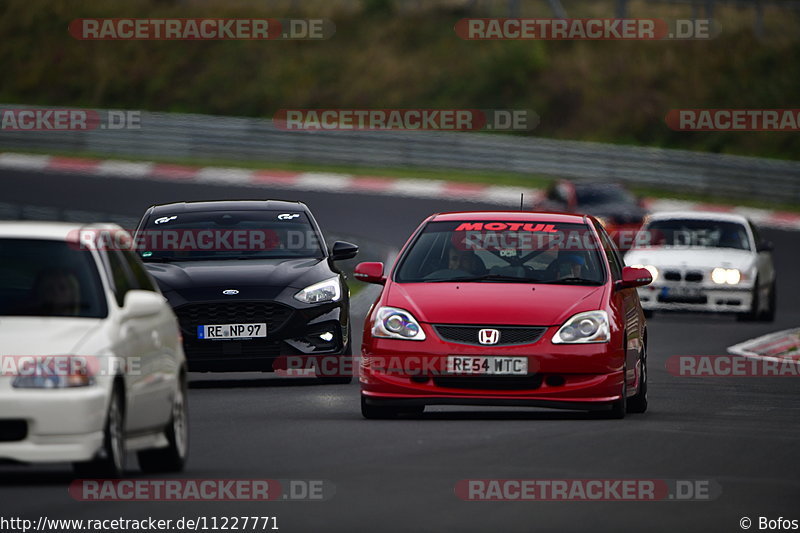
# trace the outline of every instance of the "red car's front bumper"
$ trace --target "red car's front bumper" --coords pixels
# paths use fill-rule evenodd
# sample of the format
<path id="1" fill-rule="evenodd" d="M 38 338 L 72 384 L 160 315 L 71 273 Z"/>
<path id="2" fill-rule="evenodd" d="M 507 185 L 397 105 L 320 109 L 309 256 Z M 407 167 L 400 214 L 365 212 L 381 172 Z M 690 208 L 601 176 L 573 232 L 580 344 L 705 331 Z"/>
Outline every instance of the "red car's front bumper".
<path id="1" fill-rule="evenodd" d="M 624 377 L 624 354 L 622 349 L 613 349 L 611 343 L 563 345 L 551 343 L 550 339 L 557 328 L 550 328 L 540 340 L 531 345 L 490 347 L 458 344 L 443 341 L 428 327 L 423 326 L 429 337 L 423 342 L 373 338 L 365 339 L 360 369 L 361 392 L 367 402 L 376 405 L 517 405 L 580 409 L 603 408 L 610 403 L 620 399 Z M 528 373 L 524 376 L 490 376 L 456 375 L 446 372 L 446 363 L 448 355 L 497 356 L 527 357 Z"/>

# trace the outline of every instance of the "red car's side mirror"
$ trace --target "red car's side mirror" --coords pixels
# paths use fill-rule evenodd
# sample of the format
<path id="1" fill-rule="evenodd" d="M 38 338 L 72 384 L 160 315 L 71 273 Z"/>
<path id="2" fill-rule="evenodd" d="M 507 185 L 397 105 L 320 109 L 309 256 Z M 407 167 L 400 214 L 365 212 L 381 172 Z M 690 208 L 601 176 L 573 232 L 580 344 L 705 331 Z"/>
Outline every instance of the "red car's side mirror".
<path id="1" fill-rule="evenodd" d="M 354 273 L 354 277 L 360 281 L 384 285 L 387 279 L 383 276 L 384 264 L 381 262 L 361 262 L 355 268 Z"/>
<path id="2" fill-rule="evenodd" d="M 620 288 L 632 288 L 644 286 L 649 284 L 653 281 L 651 273 L 646 268 L 624 267 L 622 273 L 622 279 L 620 284 Z"/>

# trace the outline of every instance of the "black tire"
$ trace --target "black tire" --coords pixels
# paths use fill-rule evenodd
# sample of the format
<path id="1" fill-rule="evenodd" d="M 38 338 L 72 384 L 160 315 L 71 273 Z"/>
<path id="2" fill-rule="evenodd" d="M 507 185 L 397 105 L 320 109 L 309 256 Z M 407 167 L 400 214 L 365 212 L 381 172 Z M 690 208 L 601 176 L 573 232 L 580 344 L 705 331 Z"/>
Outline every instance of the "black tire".
<path id="1" fill-rule="evenodd" d="M 113 388 L 106 417 L 104 432 L 104 441 L 102 449 L 97 457 L 89 461 L 73 463 L 73 470 L 76 475 L 83 477 L 119 478 L 124 474 L 127 454 L 124 433 L 125 421 L 123 385 L 115 384 Z"/>
<path id="2" fill-rule="evenodd" d="M 650 319 L 653 318 L 654 314 L 654 311 L 652 310 L 643 310 L 644 316 L 646 319 Z"/>
<path id="3" fill-rule="evenodd" d="M 636 394 L 628 399 L 626 409 L 628 413 L 643 413 L 647 411 L 648 405 L 647 391 L 648 383 L 647 363 L 646 350 L 644 348 L 640 356 L 641 366 L 641 376 L 639 389 Z"/>
<path id="4" fill-rule="evenodd" d="M 137 455 L 141 470 L 146 473 L 177 472 L 183 471 L 188 455 L 189 443 L 187 393 L 186 379 L 182 374 L 179 386 L 173 399 L 172 415 L 169 423 L 165 429 L 165 434 L 169 443 L 168 447 L 141 451 Z"/>
<path id="5" fill-rule="evenodd" d="M 759 317 L 759 320 L 763 322 L 774 322 L 776 313 L 777 299 L 776 282 L 775 284 L 774 280 L 770 287 L 770 291 L 768 301 L 768 308 L 764 311 L 763 311 Z"/>
<path id="6" fill-rule="evenodd" d="M 362 416 L 366 419 L 393 419 L 404 414 L 415 416 L 420 416 L 424 411 L 425 406 L 413 406 L 403 407 L 385 406 L 369 405 L 362 394 L 361 399 L 361 408 Z"/>

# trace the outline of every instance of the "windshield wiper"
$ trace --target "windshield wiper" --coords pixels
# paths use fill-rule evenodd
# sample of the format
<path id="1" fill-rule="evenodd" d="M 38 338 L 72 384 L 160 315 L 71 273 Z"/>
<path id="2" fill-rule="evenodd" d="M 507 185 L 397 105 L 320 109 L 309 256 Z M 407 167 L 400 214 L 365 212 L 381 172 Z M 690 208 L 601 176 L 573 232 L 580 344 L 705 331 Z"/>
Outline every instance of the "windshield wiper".
<path id="1" fill-rule="evenodd" d="M 428 282 L 463 282 L 486 281 L 493 281 L 525 283 L 534 283 L 538 281 L 527 278 L 522 278 L 514 276 L 509 276 L 493 274 L 486 274 L 486 275 L 466 277 L 460 277 L 429 280 L 424 280 Z"/>
<path id="2" fill-rule="evenodd" d="M 595 285 L 599 285 L 602 283 L 596 280 L 595 280 L 578 277 L 568 277 L 560 279 L 551 281 L 543 281 L 540 283 L 555 284 L 578 284 Z"/>

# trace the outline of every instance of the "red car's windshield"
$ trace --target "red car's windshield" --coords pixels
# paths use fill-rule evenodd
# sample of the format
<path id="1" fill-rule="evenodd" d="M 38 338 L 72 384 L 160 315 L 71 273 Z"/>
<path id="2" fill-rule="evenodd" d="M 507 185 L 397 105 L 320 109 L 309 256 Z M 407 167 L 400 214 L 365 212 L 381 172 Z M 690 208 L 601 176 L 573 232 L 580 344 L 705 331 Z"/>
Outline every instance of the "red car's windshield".
<path id="1" fill-rule="evenodd" d="M 404 255 L 395 276 L 396 282 L 449 282 L 454 281 L 477 282 L 514 282 L 580 284 L 596 285 L 604 282 L 605 272 L 596 236 L 587 226 L 580 224 L 556 224 L 547 222 L 513 221 L 429 222 Z"/>

